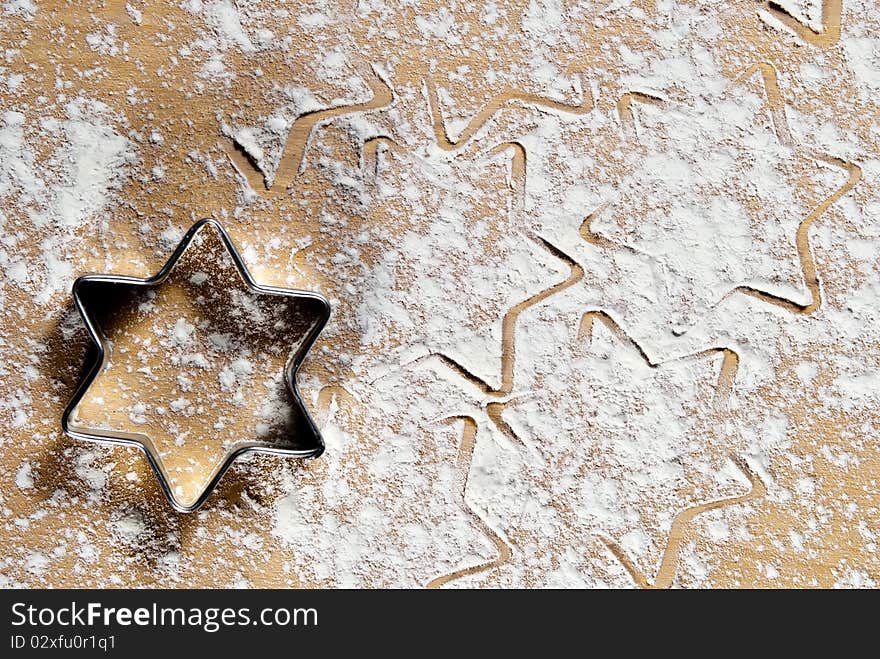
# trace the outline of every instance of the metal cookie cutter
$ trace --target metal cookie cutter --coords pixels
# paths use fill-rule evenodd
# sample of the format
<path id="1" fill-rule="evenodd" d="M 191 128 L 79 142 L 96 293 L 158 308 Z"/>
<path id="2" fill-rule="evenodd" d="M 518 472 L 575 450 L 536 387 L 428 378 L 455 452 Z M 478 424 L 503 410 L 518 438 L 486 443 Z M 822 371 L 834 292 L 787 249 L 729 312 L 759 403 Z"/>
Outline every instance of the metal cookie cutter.
<path id="1" fill-rule="evenodd" d="M 254 281 L 228 234 L 218 222 L 212 219 L 202 219 L 189 229 L 166 263 L 156 275 L 143 279 L 125 276 L 107 275 L 88 275 L 79 277 L 74 283 L 72 290 L 74 301 L 97 351 L 97 357 L 64 412 L 61 421 L 63 431 L 74 438 L 133 446 L 143 450 L 171 505 L 180 512 L 193 512 L 202 505 L 225 472 L 239 455 L 248 452 L 256 452 L 302 458 L 317 457 L 324 452 L 324 442 L 318 429 L 308 412 L 299 390 L 296 377 L 298 369 L 315 340 L 326 324 L 330 314 L 330 304 L 322 295 L 306 291 L 259 285 Z M 79 425 L 76 412 L 81 401 L 96 378 L 109 363 L 112 348 L 91 310 L 97 302 L 92 297 L 94 290 L 107 292 L 109 285 L 144 291 L 159 286 L 164 282 L 198 234 L 207 227 L 213 228 L 219 236 L 244 284 L 257 296 L 281 296 L 305 301 L 315 308 L 317 317 L 302 339 L 298 349 L 291 354 L 284 369 L 284 381 L 291 398 L 291 405 L 298 414 L 300 422 L 297 432 L 297 444 L 305 448 L 288 448 L 253 440 L 228 451 L 221 463 L 217 466 L 203 489 L 191 503 L 184 503 L 175 493 L 154 442 L 148 435 L 134 432 L 101 429 Z"/>

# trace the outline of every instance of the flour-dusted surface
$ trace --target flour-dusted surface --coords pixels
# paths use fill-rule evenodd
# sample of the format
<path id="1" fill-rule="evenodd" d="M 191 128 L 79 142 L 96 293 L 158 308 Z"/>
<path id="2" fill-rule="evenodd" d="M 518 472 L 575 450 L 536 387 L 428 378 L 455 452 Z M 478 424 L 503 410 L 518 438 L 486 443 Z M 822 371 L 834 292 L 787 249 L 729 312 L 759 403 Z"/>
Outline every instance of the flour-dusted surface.
<path id="1" fill-rule="evenodd" d="M 553 2 L 438 4 L 131 0 L 93 8 L 18 1 L 0 3 L 0 301 L 5 319 L 0 386 L 3 584 L 42 586 L 877 586 L 876 540 L 880 527 L 878 398 L 880 390 L 879 136 L 875 104 L 880 78 L 880 20 L 871 1 L 637 0 L 569 5 Z M 334 314 L 301 372 L 301 388 L 327 440 L 327 454 L 310 463 L 263 456 L 238 461 L 200 512 L 183 516 L 170 511 L 143 457 L 133 451 L 71 440 L 59 432 L 60 415 L 80 379 L 88 342 L 68 293 L 74 277 L 91 271 L 146 276 L 157 271 L 189 225 L 207 215 L 225 224 L 260 283 L 316 290 L 332 300 Z M 139 394 L 93 401 L 92 412 L 115 423 L 159 425 L 182 488 L 201 467 L 187 424 L 214 424 L 221 444 L 259 426 L 272 406 L 272 369 L 296 339 L 261 332 L 258 353 L 243 341 L 219 339 L 175 306 L 116 338 L 135 339 L 110 387 Z"/>

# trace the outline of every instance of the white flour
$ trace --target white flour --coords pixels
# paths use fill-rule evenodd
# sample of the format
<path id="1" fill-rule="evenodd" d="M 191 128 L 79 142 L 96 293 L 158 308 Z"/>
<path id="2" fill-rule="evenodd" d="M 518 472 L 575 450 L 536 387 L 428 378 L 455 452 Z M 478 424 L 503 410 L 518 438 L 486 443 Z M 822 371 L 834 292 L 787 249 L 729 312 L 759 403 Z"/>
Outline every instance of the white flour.
<path id="1" fill-rule="evenodd" d="M 880 126 L 875 117 L 880 74 L 880 26 L 872 1 L 845 0 L 841 40 L 817 46 L 754 0 L 727 3 L 620 0 L 570 7 L 558 1 L 430 7 L 382 2 L 287 4 L 191 0 L 161 11 L 146 1 L 126 4 L 117 17 L 91 16 L 58 38 L 84 59 L 81 67 L 36 65 L 21 27 L 53 20 L 51 11 L 22 0 L 0 4 L 0 32 L 16 35 L 0 58 L 0 206 L 0 302 L 12 328 L 48 320 L 67 341 L 82 336 L 78 319 L 62 313 L 73 278 L 96 265 L 147 274 L 196 218 L 211 214 L 230 226 L 255 274 L 266 281 L 317 289 L 332 299 L 334 315 L 304 369 L 301 382 L 327 440 L 327 454 L 315 462 L 243 460 L 204 509 L 185 520 L 165 512 L 142 464 L 117 449 L 60 442 L 56 426 L 64 400 L 47 398 L 41 366 L 58 346 L 11 330 L 2 340 L 2 417 L 27 450 L 4 462 L 4 529 L 36 540 L 0 560 L 0 584 L 59 584 L 67 573 L 87 585 L 128 584 L 135 561 L 160 586 L 195 582 L 199 557 L 210 556 L 218 585 L 284 585 L 385 586 L 594 586 L 746 584 L 817 585 L 801 566 L 827 560 L 832 526 L 858 538 L 826 575 L 828 586 L 871 587 L 878 582 L 876 460 L 880 382 L 880 201 Z M 369 102 L 374 70 L 394 89 L 388 106 L 338 116 L 312 129 L 289 192 L 275 184 L 293 125 L 307 113 Z M 215 379 L 231 397 L 258 379 L 243 347 Z M 796 23 L 828 36 L 819 0 L 784 0 L 779 4 Z M 194 327 L 174 316 L 164 326 L 170 348 L 184 355 Z M 198 395 L 184 382 L 167 407 L 185 417 Z M 110 94 L 72 91 L 129 76 L 134 80 Z M 84 511 L 105 520 L 113 543 L 90 531 Z M 140 426 L 151 408 L 134 402 L 126 418 Z M 579 330 L 587 312 L 594 312 L 591 338 Z M 54 468 L 68 479 L 57 488 L 46 474 Z M 779 529 L 752 525 L 756 518 L 778 520 Z M 151 60 L 138 35 L 163 53 Z M 68 509 L 56 529 L 44 520 Z"/>

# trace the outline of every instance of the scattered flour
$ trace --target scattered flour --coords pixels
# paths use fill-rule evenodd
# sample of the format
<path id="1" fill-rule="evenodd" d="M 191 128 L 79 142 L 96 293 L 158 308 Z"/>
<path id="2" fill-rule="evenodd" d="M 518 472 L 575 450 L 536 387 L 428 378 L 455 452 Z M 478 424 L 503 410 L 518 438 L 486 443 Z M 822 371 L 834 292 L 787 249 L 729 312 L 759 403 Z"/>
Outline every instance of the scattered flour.
<path id="1" fill-rule="evenodd" d="M 29 539 L 0 562 L 0 583 L 130 585 L 133 561 L 158 585 L 180 585 L 207 578 L 224 585 L 422 586 L 438 578 L 454 586 L 625 586 L 659 577 L 671 541 L 679 557 L 668 583 L 699 586 L 717 583 L 876 586 L 877 492 L 870 487 L 878 430 L 880 249 L 880 126 L 875 119 L 880 25 L 871 1 L 846 0 L 840 42 L 819 47 L 783 34 L 762 3 L 613 0 L 572 5 L 552 0 L 426 8 L 376 1 L 277 3 L 190 0 L 163 8 L 131 1 L 114 21 L 82 15 L 88 29 L 57 33 L 57 52 L 75 51 L 85 66 L 39 66 L 28 34 L 53 13 L 27 0 L 0 2 L 0 32 L 12 35 L 0 58 L 0 304 L 12 328 L 0 342 L 0 408 L 11 434 L 4 438 L 4 532 Z M 303 370 L 301 386 L 322 426 L 328 452 L 315 463 L 239 461 L 211 503 L 184 523 L 160 508 L 153 476 L 119 450 L 57 442 L 56 422 L 75 368 L 43 377 L 62 346 L 83 335 L 75 314 L 61 314 L 72 278 L 92 267 L 145 273 L 177 243 L 182 228 L 206 214 L 226 221 L 263 278 L 322 291 L 333 299 L 334 316 Z M 288 411 L 278 356 L 193 313 L 153 317 L 159 302 L 146 299 L 147 338 L 124 354 L 116 394 L 91 401 L 129 427 L 162 426 L 161 444 L 182 483 L 204 464 L 192 457 L 193 428 L 211 428 L 221 448 L 269 436 Z M 341 114 L 312 128 L 288 190 L 274 183 L 297 119 L 329 107 Z M 821 576 L 805 573 L 841 523 L 864 541 Z M 783 10 L 816 33 L 824 30 L 821 0 L 780 0 Z M 226 300 L 233 324 L 272 322 L 273 315 L 241 294 Z M 395 91 L 389 106 L 350 115 L 343 109 L 370 101 L 370 74 L 379 72 Z M 189 272 L 193 300 L 211 303 L 209 264 Z M 669 538 L 677 515 L 732 498 L 690 521 L 685 537 Z M 250 179 L 228 163 L 233 140 L 257 167 Z M 620 323 L 613 331 L 596 315 L 589 338 L 579 330 L 587 311 L 601 311 Z M 199 574 L 196 555 L 210 555 L 217 575 Z M 862 180 L 834 203 L 824 203 L 854 175 Z M 131 79 L 111 94 L 73 93 Z M 58 336 L 18 331 L 45 322 Z M 735 291 L 743 287 L 773 295 L 781 304 Z M 93 529 L 94 519 L 117 540 L 110 546 Z M 70 477 L 48 487 L 43 476 L 55 470 Z M 761 503 L 742 501 L 760 479 Z M 436 87 L 440 109 L 431 110 L 428 77 Z M 166 371 L 151 361 L 159 352 L 170 355 Z M 799 226 L 813 213 L 813 224 L 798 243 Z M 800 314 L 817 290 L 820 306 Z M 766 76 L 742 75 L 759 62 Z"/>

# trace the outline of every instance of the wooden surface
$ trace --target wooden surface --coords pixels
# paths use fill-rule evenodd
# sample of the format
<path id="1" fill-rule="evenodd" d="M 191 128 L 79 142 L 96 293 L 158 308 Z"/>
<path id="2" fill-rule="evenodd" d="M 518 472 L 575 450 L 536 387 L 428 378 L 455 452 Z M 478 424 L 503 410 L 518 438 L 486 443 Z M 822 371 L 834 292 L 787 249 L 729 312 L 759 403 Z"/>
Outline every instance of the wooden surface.
<path id="1" fill-rule="evenodd" d="M 796 116 L 796 138 L 821 151 L 823 125 L 853 147 L 832 155 L 847 184 L 830 198 L 803 181 L 803 195 L 818 211 L 805 219 L 796 241 L 813 303 L 798 308 L 778 304 L 772 313 L 816 317 L 802 342 L 783 341 L 775 379 L 762 385 L 725 421 L 736 424 L 763 405 L 781 401 L 788 414 L 784 443 L 760 476 L 746 454 L 735 457 L 752 480 L 752 490 L 677 511 L 655 570 L 645 570 L 601 537 L 574 549 L 603 567 L 611 585 L 794 586 L 873 585 L 880 573 L 874 537 L 880 530 L 880 444 L 872 402 L 828 405 L 825 392 L 849 360 L 879 366 L 877 342 L 822 344 L 821 337 L 858 287 L 877 273 L 861 271 L 847 260 L 852 240 L 870 241 L 864 209 L 875 203 L 874 166 L 864 177 L 860 164 L 877 162 L 876 99 L 850 70 L 839 24 L 877 25 L 870 16 L 850 17 L 840 2 L 824 1 L 822 33 L 754 0 L 719 3 L 680 2 L 680 11 L 646 0 L 598 17 L 590 2 L 544 35 L 522 29 L 529 3 L 503 4 L 502 16 L 488 25 L 479 6 L 451 9 L 455 27 L 436 37 L 417 16 L 443 21 L 446 4 L 379 9 L 344 1 L 330 7 L 269 3 L 242 26 L 252 47 L 242 46 L 204 16 L 166 2 L 38 3 L 37 12 L 0 13 L 0 35 L 7 52 L 0 76 L 25 76 L 15 89 L 0 84 L 0 107 L 23 112 L 37 168 L 50 187 L 64 167 L 53 155 L 66 136 L 41 129 L 40 120 L 70 118 L 65 104 L 81 96 L 106 104 L 106 123 L 129 140 L 135 157 L 108 203 L 73 227 L 39 226 L 14 185 L 0 200 L 6 258 L 44 262 L 43 238 L 62 232 L 72 236 L 57 248 L 71 269 L 46 301 L 7 277 L 3 291 L 0 478 L 2 497 L 0 580 L 7 586 L 304 586 L 336 583 L 332 575 L 315 576 L 272 524 L 290 478 L 303 478 L 315 488 L 332 475 L 321 466 L 261 457 L 230 469 L 202 512 L 178 515 L 168 507 L 145 459 L 134 450 L 79 443 L 60 433 L 59 417 L 79 381 L 88 345 L 70 298 L 69 281 L 90 271 L 147 276 L 163 265 L 173 239 L 194 221 L 208 215 L 223 221 L 260 283 L 319 291 L 334 302 L 335 318 L 303 369 L 303 391 L 322 427 L 333 421 L 359 436 L 364 453 L 377 452 L 383 443 L 363 398 L 350 394 L 365 378 L 351 360 L 372 359 L 353 320 L 355 293 L 328 266 L 342 251 L 339 237 L 383 225 L 392 236 L 363 248 L 362 260 L 378 264 L 408 209 L 374 199 L 375 175 L 415 177 L 392 158 L 448 153 L 452 163 L 488 162 L 474 211 L 489 216 L 508 206 L 523 211 L 532 171 L 528 144 L 515 138 L 530 117 L 559 111 L 570 118 L 599 109 L 624 123 L 637 103 L 695 103 L 701 93 L 671 82 L 665 89 L 631 89 L 613 42 L 639 53 L 663 53 L 652 35 L 681 16 L 712 15 L 719 30 L 693 29 L 691 46 L 711 49 L 720 65 L 719 77 L 734 82 L 756 65 L 765 72 L 763 84 L 771 111 Z M 450 507 L 476 529 L 472 553 L 420 565 L 404 578 L 366 571 L 357 585 L 449 585 L 466 576 L 487 587 L 528 542 L 504 537 L 464 500 L 478 422 L 453 410 L 435 432 L 437 469 L 451 470 Z M 490 378 L 449 363 L 469 385 L 484 392 L 500 429 L 505 400 L 516 391 L 516 339 L 525 312 L 576 283 L 584 269 L 549 242 L 543 255 L 555 272 L 525 294 L 477 302 L 466 329 L 478 334 L 495 322 L 500 371 Z M 280 107 L 289 121 L 285 137 L 272 146 L 278 165 L 270 185 L 223 126 L 258 125 Z M 538 51 L 553 54 L 557 75 L 574 82 L 567 94 L 549 94 L 528 68 Z M 346 469 L 349 498 L 375 496 L 354 457 Z M 391 355 L 410 338 L 390 325 L 381 353 Z M 299 111 L 284 86 L 306 89 L 315 101 Z M 805 360 L 818 366 L 808 385 L 794 371 Z M 587 218 L 571 228 L 589 243 L 593 239 Z M 793 35 L 759 17 L 762 9 L 794 31 Z M 359 181 L 352 195 L 340 181 L 340 170 Z M 454 113 L 459 131 L 444 128 Z M 510 75 L 486 76 L 498 68 Z"/>

